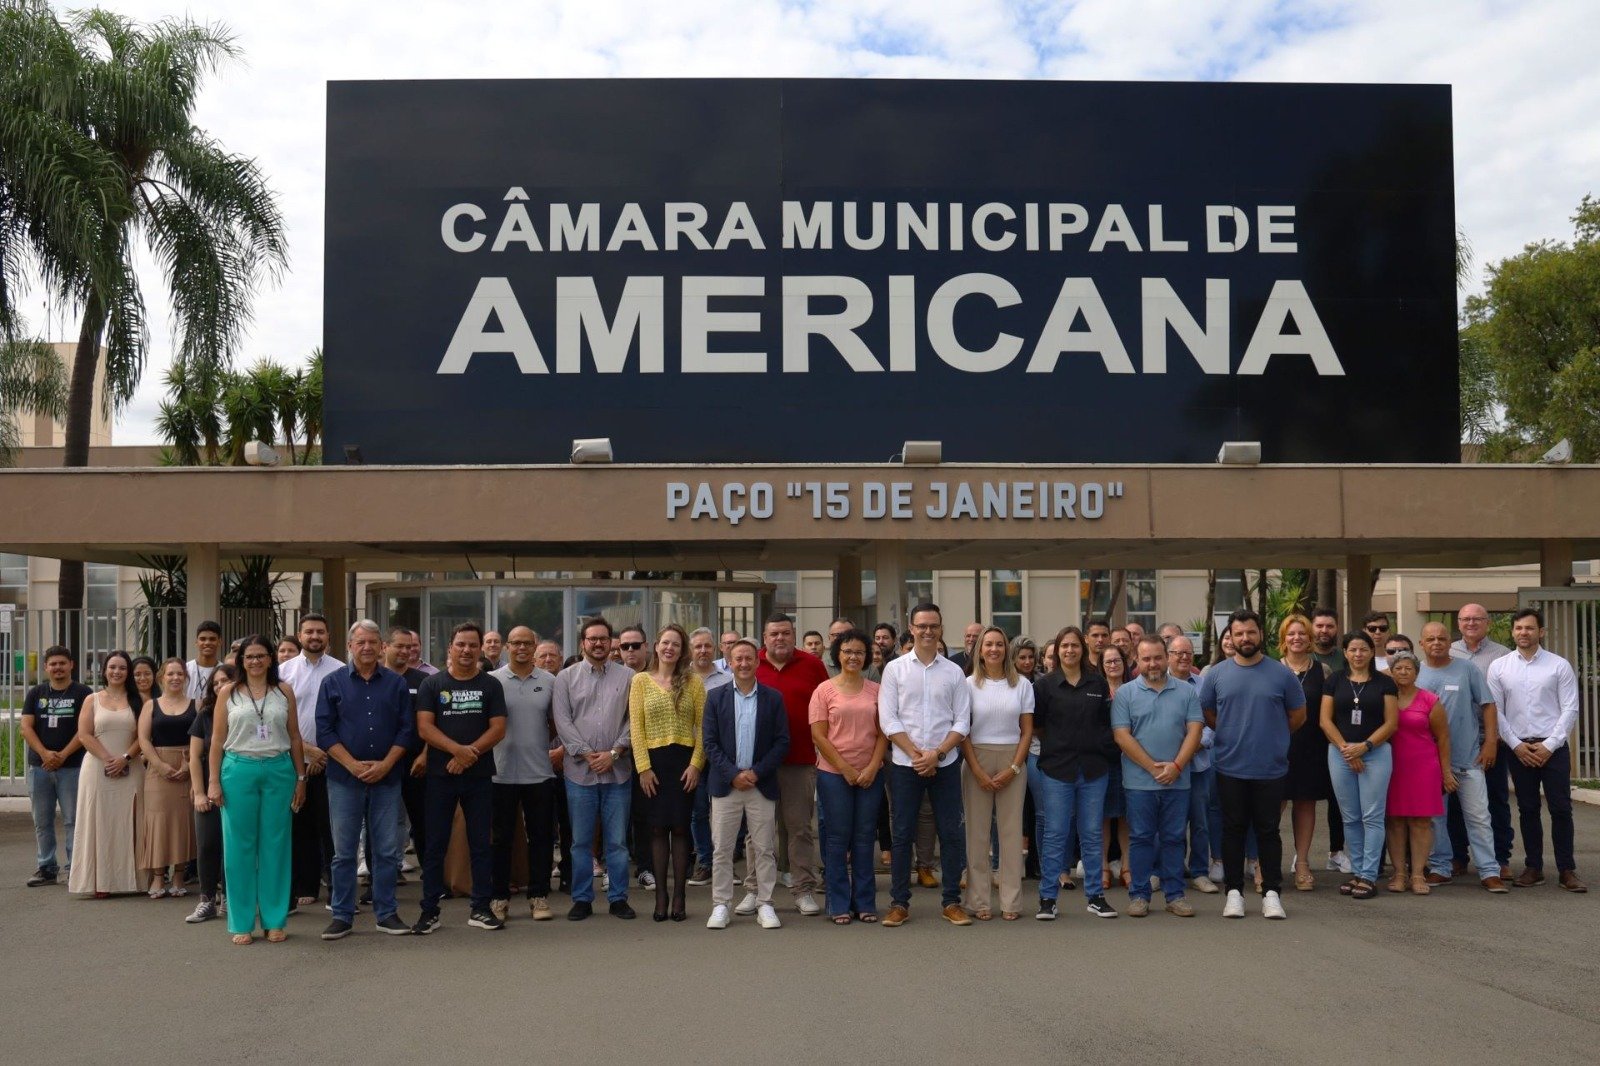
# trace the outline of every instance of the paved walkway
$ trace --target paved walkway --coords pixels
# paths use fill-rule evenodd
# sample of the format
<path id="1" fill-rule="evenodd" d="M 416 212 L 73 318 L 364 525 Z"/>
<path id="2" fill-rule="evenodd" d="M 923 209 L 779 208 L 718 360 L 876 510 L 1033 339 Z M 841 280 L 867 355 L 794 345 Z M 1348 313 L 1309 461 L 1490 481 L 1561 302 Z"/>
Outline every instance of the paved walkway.
<path id="1" fill-rule="evenodd" d="M 6 1044 L 19 1062 L 328 1062 L 759 1063 L 783 1061 L 982 1064 L 1231 1059 L 1252 1063 L 1479 1062 L 1487 1055 L 1600 1061 L 1600 889 L 1579 897 L 1549 885 L 1498 897 L 1466 885 L 1360 903 L 1336 895 L 1336 874 L 1319 872 L 1316 892 L 1287 894 L 1288 922 L 1264 922 L 1253 894 L 1245 921 L 1222 921 L 1219 898 L 1195 896 L 1197 918 L 1094 919 L 1074 899 L 1057 922 L 978 923 L 958 930 L 937 918 L 937 891 L 916 890 L 912 922 L 897 931 L 857 925 L 840 929 L 783 909 L 784 929 L 763 932 L 748 918 L 723 933 L 705 930 L 709 890 L 691 889 L 689 923 L 652 923 L 647 893 L 635 893 L 642 920 L 532 923 L 522 911 L 498 934 L 467 928 L 464 902 L 445 903 L 445 927 L 427 939 L 381 937 L 363 914 L 351 939 L 323 945 L 324 910 L 292 918 L 288 943 L 233 948 L 221 922 L 185 926 L 192 899 L 76 901 L 59 888 L 23 888 L 34 855 L 27 817 L 0 814 L 0 944 L 5 964 Z M 1579 867 L 1600 883 L 1600 809 L 1579 806 Z M 402 916 L 416 917 L 416 881 L 402 889 Z"/>

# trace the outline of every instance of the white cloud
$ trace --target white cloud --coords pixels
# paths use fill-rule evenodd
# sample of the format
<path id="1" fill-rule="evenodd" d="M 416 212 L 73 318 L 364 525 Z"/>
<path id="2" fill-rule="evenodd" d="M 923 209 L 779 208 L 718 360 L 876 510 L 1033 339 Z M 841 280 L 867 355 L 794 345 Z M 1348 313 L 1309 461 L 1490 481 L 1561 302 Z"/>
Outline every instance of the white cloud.
<path id="1" fill-rule="evenodd" d="M 608 0 L 492 6 L 434 2 L 354 3 L 347 0 L 106 0 L 118 11 L 142 20 L 189 15 L 233 28 L 248 62 L 211 78 L 201 98 L 197 120 L 234 151 L 257 156 L 280 194 L 290 229 L 292 269 L 280 288 L 262 294 L 245 354 L 295 362 L 320 343 L 325 83 L 331 79 L 480 77 L 733 76 L 1025 77 L 1290 81 L 1444 82 L 1454 87 L 1458 219 L 1482 263 L 1513 254 L 1530 239 L 1570 236 L 1569 214 L 1600 172 L 1600 74 L 1593 60 L 1600 40 L 1592 4 L 1582 0 L 1529 0 L 1515 4 L 1445 0 L 1320 0 L 1080 0 L 1076 3 L 1003 0 L 692 0 L 663 4 Z M 163 287 L 153 275 L 147 290 L 154 330 L 151 367 L 117 434 L 124 443 L 154 439 L 150 425 L 170 347 Z"/>

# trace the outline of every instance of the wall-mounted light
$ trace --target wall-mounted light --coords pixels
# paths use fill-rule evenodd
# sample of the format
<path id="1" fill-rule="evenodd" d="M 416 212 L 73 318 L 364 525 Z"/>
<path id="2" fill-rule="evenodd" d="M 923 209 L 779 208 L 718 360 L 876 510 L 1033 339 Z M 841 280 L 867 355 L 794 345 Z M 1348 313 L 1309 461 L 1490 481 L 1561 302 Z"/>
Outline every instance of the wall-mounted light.
<path id="1" fill-rule="evenodd" d="M 1230 441 L 1222 444 L 1217 456 L 1217 463 L 1227 465 L 1259 465 L 1261 461 L 1261 445 L 1259 441 Z"/>
<path id="2" fill-rule="evenodd" d="M 582 438 L 572 440 L 570 462 L 574 464 L 595 463 L 604 464 L 613 462 L 613 450 L 610 438 Z"/>
<path id="3" fill-rule="evenodd" d="M 904 465 L 939 465 L 942 461 L 942 441 L 905 441 L 899 461 Z"/>

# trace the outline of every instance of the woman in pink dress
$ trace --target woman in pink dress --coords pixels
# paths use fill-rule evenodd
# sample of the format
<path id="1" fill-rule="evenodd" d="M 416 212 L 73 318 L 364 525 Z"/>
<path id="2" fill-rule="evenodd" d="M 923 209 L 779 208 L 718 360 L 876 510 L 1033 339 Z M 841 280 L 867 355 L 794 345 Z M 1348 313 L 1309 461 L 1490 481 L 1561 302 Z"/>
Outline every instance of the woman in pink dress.
<path id="1" fill-rule="evenodd" d="M 1396 871 L 1388 887 L 1391 892 L 1404 892 L 1408 874 L 1413 893 L 1428 894 L 1430 889 L 1425 880 L 1427 861 L 1433 842 L 1432 819 L 1444 813 L 1443 794 L 1457 789 L 1451 767 L 1448 723 L 1444 706 L 1433 693 L 1417 687 L 1419 661 L 1409 651 L 1389 656 L 1389 672 L 1398 690 L 1399 725 L 1392 739 L 1393 768 L 1387 800 L 1386 829 L 1388 848 Z"/>

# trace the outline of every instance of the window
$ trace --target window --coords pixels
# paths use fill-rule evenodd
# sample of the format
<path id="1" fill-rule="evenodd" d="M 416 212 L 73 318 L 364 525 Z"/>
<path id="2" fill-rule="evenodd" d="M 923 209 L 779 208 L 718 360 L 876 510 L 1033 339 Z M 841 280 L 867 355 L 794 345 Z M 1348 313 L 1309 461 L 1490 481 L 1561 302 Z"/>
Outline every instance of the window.
<path id="1" fill-rule="evenodd" d="M 798 571 L 787 570 L 785 571 L 766 571 L 766 580 L 777 587 L 773 595 L 773 613 L 780 612 L 794 617 L 798 607 Z"/>
<path id="2" fill-rule="evenodd" d="M 563 612 L 564 591 L 560 589 L 523 589 L 502 587 L 495 590 L 496 606 L 495 626 L 503 637 L 508 637 L 511 629 L 517 626 L 527 626 L 541 638 L 554 639 L 566 647 L 568 643 L 565 632 Z"/>
<path id="3" fill-rule="evenodd" d="M 933 570 L 908 570 L 906 574 L 907 608 L 921 603 L 933 601 Z"/>
<path id="4" fill-rule="evenodd" d="M 1146 632 L 1153 632 L 1157 625 L 1157 582 L 1155 570 L 1125 570 L 1124 604 L 1125 608 L 1124 620 L 1141 623 Z M 1089 596 L 1090 614 L 1109 614 L 1111 590 L 1109 569 L 1092 571 L 1093 581 Z"/>
<path id="5" fill-rule="evenodd" d="M 441 667 L 446 661 L 446 651 L 452 641 L 452 632 L 456 625 L 467 622 L 483 625 L 487 617 L 486 604 L 487 591 L 481 589 L 431 589 L 428 593 L 428 631 L 423 636 L 423 659 Z"/>
<path id="6" fill-rule="evenodd" d="M 1022 582 L 1020 570 L 992 570 L 991 575 L 991 622 L 1013 638 L 1021 634 L 1023 603 Z"/>
<path id="7" fill-rule="evenodd" d="M 117 607 L 118 586 L 120 567 L 114 564 L 87 563 L 85 567 L 85 607 L 92 610 L 111 610 Z"/>
<path id="8" fill-rule="evenodd" d="M 1244 606 L 1246 584 L 1243 570 L 1216 570 L 1216 578 L 1214 612 L 1224 615 Z"/>
<path id="9" fill-rule="evenodd" d="M 23 555 L 4 553 L 0 553 L 0 602 L 13 604 L 20 610 L 26 610 L 28 603 L 29 572 L 28 557 Z"/>

